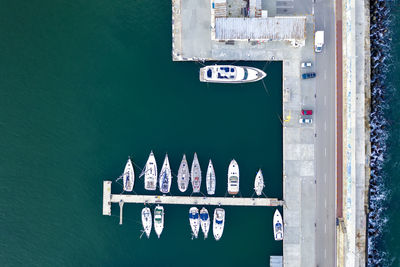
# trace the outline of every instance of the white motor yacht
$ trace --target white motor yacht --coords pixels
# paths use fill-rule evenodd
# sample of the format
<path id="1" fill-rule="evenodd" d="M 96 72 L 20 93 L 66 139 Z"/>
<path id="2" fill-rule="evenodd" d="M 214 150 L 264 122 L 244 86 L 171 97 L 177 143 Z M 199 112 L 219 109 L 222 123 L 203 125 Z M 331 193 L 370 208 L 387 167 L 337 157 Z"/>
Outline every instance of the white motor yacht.
<path id="1" fill-rule="evenodd" d="M 236 195 L 239 191 L 239 167 L 236 161 L 233 159 L 230 163 L 228 170 L 228 193 L 232 195 Z"/>
<path id="2" fill-rule="evenodd" d="M 159 239 L 164 227 L 164 210 L 163 206 L 156 206 L 155 210 L 154 211 L 154 228 L 156 233 Z"/>
<path id="3" fill-rule="evenodd" d="M 212 65 L 210 66 L 206 66 L 200 69 L 199 77 L 201 82 L 224 83 L 242 83 L 255 82 L 260 80 L 266 77 L 266 73 L 259 69 L 252 67 L 243 66 L 223 65 Z"/>
<path id="4" fill-rule="evenodd" d="M 274 238 L 277 241 L 283 240 L 283 222 L 282 217 L 278 209 L 277 208 L 274 214 L 273 222 Z"/>
<path id="5" fill-rule="evenodd" d="M 204 238 L 205 240 L 208 236 L 209 229 L 210 225 L 210 219 L 208 211 L 204 206 L 200 211 L 200 224 L 202 231 L 204 235 Z"/>
<path id="6" fill-rule="evenodd" d="M 225 217 L 225 213 L 224 209 L 220 208 L 216 208 L 214 211 L 213 226 L 213 232 L 215 240 L 217 240 L 218 241 L 222 236 L 224 228 Z"/>

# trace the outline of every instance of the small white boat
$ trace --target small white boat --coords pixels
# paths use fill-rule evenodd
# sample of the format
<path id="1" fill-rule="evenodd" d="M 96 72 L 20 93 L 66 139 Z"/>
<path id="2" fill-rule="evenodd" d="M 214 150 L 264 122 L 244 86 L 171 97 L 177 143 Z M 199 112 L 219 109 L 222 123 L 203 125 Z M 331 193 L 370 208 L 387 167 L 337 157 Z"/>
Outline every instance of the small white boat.
<path id="1" fill-rule="evenodd" d="M 190 178 L 190 173 L 188 165 L 185 154 L 184 153 L 178 172 L 178 188 L 181 192 L 185 192 L 187 190 Z"/>
<path id="2" fill-rule="evenodd" d="M 168 155 L 166 154 L 162 167 L 161 172 L 160 170 L 159 183 L 160 191 L 165 194 L 170 192 L 170 189 L 172 181 L 172 175 L 168 158 Z"/>
<path id="3" fill-rule="evenodd" d="M 154 228 L 156 233 L 159 239 L 164 227 L 164 208 L 161 206 L 157 206 L 154 211 Z"/>
<path id="4" fill-rule="evenodd" d="M 192 232 L 194 237 L 197 238 L 198 236 L 200 225 L 200 221 L 198 208 L 196 207 L 191 207 L 189 211 L 189 219 Z"/>
<path id="5" fill-rule="evenodd" d="M 213 232 L 215 240 L 217 240 L 218 241 L 222 236 L 224 228 L 225 217 L 225 213 L 224 209 L 220 208 L 216 208 L 214 211 L 213 226 Z"/>
<path id="6" fill-rule="evenodd" d="M 206 184 L 207 192 L 209 195 L 213 195 L 215 194 L 216 180 L 215 171 L 211 160 L 210 158 L 209 163 L 206 176 Z"/>
<path id="7" fill-rule="evenodd" d="M 123 175 L 123 187 L 124 191 L 126 191 L 131 192 L 133 189 L 135 177 L 135 175 L 131 159 L 129 158 L 126 164 Z"/>
<path id="8" fill-rule="evenodd" d="M 206 66 L 200 69 L 199 78 L 201 82 L 224 83 L 242 83 L 255 82 L 260 80 L 266 77 L 266 73 L 259 69 L 252 67 L 243 66 L 223 65 L 212 65 L 210 66 Z"/>
<path id="9" fill-rule="evenodd" d="M 228 193 L 232 195 L 236 195 L 239 191 L 239 167 L 236 161 L 233 159 L 230 163 L 228 170 Z"/>
<path id="10" fill-rule="evenodd" d="M 152 217 L 151 213 L 150 208 L 146 207 L 142 209 L 142 211 L 141 216 L 143 229 L 147 236 L 148 239 L 149 237 L 151 232 L 152 224 Z"/>
<path id="11" fill-rule="evenodd" d="M 273 222 L 274 238 L 277 241 L 283 240 L 283 222 L 282 217 L 278 209 L 277 208 L 274 214 Z"/>
<path id="12" fill-rule="evenodd" d="M 146 164 L 144 172 L 145 180 L 144 178 L 145 189 L 148 190 L 156 190 L 157 182 L 157 177 L 158 173 L 157 170 L 157 166 L 155 158 L 153 153 L 152 150 L 146 163 Z"/>
<path id="13" fill-rule="evenodd" d="M 195 152 L 194 157 L 191 169 L 191 181 L 194 194 L 200 192 L 201 182 L 201 171 L 200 166 L 197 155 Z"/>
<path id="14" fill-rule="evenodd" d="M 203 207 L 200 211 L 200 224 L 202 231 L 204 235 L 204 239 L 206 239 L 208 236 L 209 229 L 210 225 L 210 221 L 209 214 L 207 209 Z"/>
<path id="15" fill-rule="evenodd" d="M 264 182 L 262 171 L 260 168 L 256 175 L 254 185 L 254 189 L 258 197 L 259 196 L 263 193 L 262 192 L 264 187 L 265 187 Z"/>

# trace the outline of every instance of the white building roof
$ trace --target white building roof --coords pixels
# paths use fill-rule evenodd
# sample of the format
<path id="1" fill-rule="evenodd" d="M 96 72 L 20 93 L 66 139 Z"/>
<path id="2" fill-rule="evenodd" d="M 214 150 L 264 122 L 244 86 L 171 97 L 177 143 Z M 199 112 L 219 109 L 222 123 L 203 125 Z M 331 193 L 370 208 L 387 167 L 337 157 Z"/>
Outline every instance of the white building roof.
<path id="1" fill-rule="evenodd" d="M 306 18 L 302 16 L 297 17 L 279 17 L 257 18 L 215 18 L 216 23 L 215 28 L 216 33 L 215 38 L 218 40 L 245 40 L 249 39 L 254 40 L 270 40 L 274 41 L 291 40 L 305 40 L 305 28 Z"/>

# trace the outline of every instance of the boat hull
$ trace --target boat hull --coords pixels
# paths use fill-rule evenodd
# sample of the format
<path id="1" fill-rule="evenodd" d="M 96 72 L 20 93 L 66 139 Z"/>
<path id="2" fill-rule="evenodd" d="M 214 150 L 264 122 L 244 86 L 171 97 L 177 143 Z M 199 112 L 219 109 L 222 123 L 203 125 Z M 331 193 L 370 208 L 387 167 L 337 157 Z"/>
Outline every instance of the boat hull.
<path id="1" fill-rule="evenodd" d="M 125 167 L 123 175 L 123 185 L 124 191 L 130 192 L 133 190 L 135 178 L 135 175 L 131 159 L 128 159 L 128 160 Z"/>
<path id="2" fill-rule="evenodd" d="M 193 191 L 193 193 L 198 193 L 200 192 L 201 184 L 201 170 L 197 155 L 195 152 L 193 162 L 192 161 L 191 175 L 191 180 Z"/>
<path id="3" fill-rule="evenodd" d="M 213 233 L 215 240 L 219 241 L 222 236 L 224 229 L 225 217 L 225 213 L 224 209 L 220 208 L 216 208 L 214 211 L 213 226 Z"/>
<path id="4" fill-rule="evenodd" d="M 283 222 L 282 217 L 278 209 L 277 208 L 274 214 L 273 222 L 274 238 L 276 241 L 280 241 L 283 240 L 284 230 L 283 226 Z"/>
<path id="5" fill-rule="evenodd" d="M 189 211 L 189 220 L 193 236 L 196 238 L 198 237 L 199 230 L 200 226 L 200 221 L 199 212 L 197 207 L 191 207 Z"/>
<path id="6" fill-rule="evenodd" d="M 168 155 L 166 155 L 164 161 L 162 168 L 160 172 L 159 183 L 160 192 L 166 194 L 170 192 L 170 189 L 172 181 L 172 175 L 168 158 Z"/>
<path id="7" fill-rule="evenodd" d="M 164 224 L 164 209 L 162 206 L 158 206 L 155 208 L 154 215 L 154 229 L 158 237 L 159 239 L 162 232 L 163 232 Z"/>
<path id="8" fill-rule="evenodd" d="M 208 236 L 208 234 L 210 226 L 210 219 L 209 214 L 207 209 L 203 207 L 200 212 L 200 224 L 202 231 L 204 235 L 204 238 L 205 240 Z"/>
<path id="9" fill-rule="evenodd" d="M 215 171 L 211 160 L 210 159 L 209 163 L 206 176 L 206 182 L 207 194 L 212 195 L 216 194 L 215 193 L 216 181 Z"/>
<path id="10" fill-rule="evenodd" d="M 152 191 L 156 190 L 157 184 L 157 177 L 158 175 L 157 170 L 157 166 L 155 158 L 153 152 L 151 152 L 146 164 L 145 169 L 145 177 L 144 181 L 145 187 L 146 190 L 150 190 Z"/>
<path id="11" fill-rule="evenodd" d="M 178 172 L 178 178 L 177 176 L 178 182 L 178 188 L 181 192 L 185 192 L 187 190 L 189 183 L 190 177 L 190 173 L 187 161 L 185 155 L 183 155 L 183 158 L 180 165 Z"/>
<path id="12" fill-rule="evenodd" d="M 257 174 L 255 178 L 254 189 L 256 193 L 257 196 L 261 196 L 264 186 L 265 186 L 264 183 L 263 175 L 261 169 L 260 169 Z"/>
<path id="13" fill-rule="evenodd" d="M 200 69 L 199 78 L 200 82 L 217 83 L 234 83 L 232 84 L 255 82 L 260 80 L 266 77 L 266 73 L 259 69 L 252 67 L 243 66 L 223 65 L 214 65 L 210 66 L 206 66 Z M 232 73 L 228 70 L 234 70 Z M 227 73 L 224 69 L 228 69 Z"/>
<path id="14" fill-rule="evenodd" d="M 239 181 L 240 183 L 239 176 L 239 167 L 236 161 L 233 159 L 230 163 L 228 170 L 228 193 L 232 195 L 234 195 L 238 194 L 239 190 Z"/>
<path id="15" fill-rule="evenodd" d="M 142 223 L 143 229 L 146 234 L 147 238 L 149 238 L 151 232 L 152 224 L 152 219 L 151 210 L 147 207 L 146 207 L 142 209 L 141 217 L 142 219 Z"/>

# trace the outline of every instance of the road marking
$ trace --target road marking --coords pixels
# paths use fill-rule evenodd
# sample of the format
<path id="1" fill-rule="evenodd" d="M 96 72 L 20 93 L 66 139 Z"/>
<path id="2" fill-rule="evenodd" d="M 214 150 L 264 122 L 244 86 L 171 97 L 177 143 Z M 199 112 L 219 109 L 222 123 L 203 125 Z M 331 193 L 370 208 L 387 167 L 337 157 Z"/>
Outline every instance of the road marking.
<path id="1" fill-rule="evenodd" d="M 327 102 L 326 101 L 327 99 L 325 95 L 324 97 L 324 103 L 325 107 Z"/>
<path id="2" fill-rule="evenodd" d="M 326 80 L 327 76 L 327 71 L 325 69 L 324 74 L 324 80 Z"/>
<path id="3" fill-rule="evenodd" d="M 323 25 L 324 23 L 324 28 L 326 28 L 326 21 L 324 16 Z"/>
<path id="4" fill-rule="evenodd" d="M 327 177 L 326 172 L 324 175 L 324 180 L 326 184 Z"/>
<path id="5" fill-rule="evenodd" d="M 326 234 L 327 232 L 327 228 L 325 223 L 324 230 Z"/>
<path id="6" fill-rule="evenodd" d="M 324 130 L 327 131 L 327 124 L 325 120 L 324 125 Z"/>
<path id="7" fill-rule="evenodd" d="M 324 256 L 326 260 L 327 257 L 327 252 L 325 247 L 324 252 Z"/>
<path id="8" fill-rule="evenodd" d="M 324 148 L 325 158 L 327 155 L 327 151 L 326 147 Z"/>
<path id="9" fill-rule="evenodd" d="M 325 202 L 324 205 L 325 203 L 325 208 L 327 208 L 327 203 L 326 198 L 324 202 Z"/>

